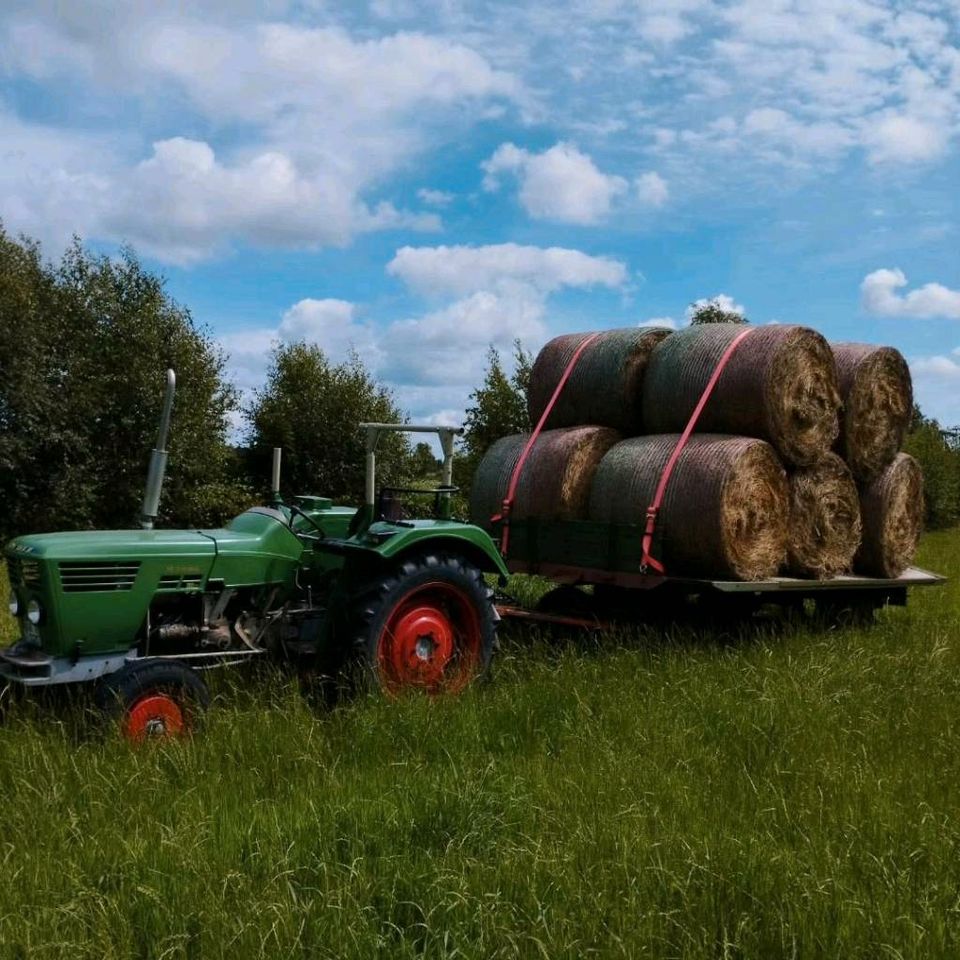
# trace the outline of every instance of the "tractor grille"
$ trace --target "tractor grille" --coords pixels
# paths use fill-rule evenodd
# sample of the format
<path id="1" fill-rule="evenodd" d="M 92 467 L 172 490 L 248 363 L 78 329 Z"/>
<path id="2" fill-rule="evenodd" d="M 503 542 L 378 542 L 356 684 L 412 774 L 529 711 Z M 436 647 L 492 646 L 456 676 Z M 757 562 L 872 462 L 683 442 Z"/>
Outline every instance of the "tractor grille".
<path id="1" fill-rule="evenodd" d="M 202 574 L 199 572 L 188 572 L 180 574 L 166 574 L 161 577 L 158 584 L 158 589 L 164 591 L 183 591 L 196 590 L 200 589 L 202 582 Z"/>
<path id="2" fill-rule="evenodd" d="M 79 592 L 124 591 L 132 589 L 140 566 L 140 562 L 102 562 L 83 561 L 79 562 L 61 562 L 59 566 L 60 578 L 64 593 Z"/>
<path id="3" fill-rule="evenodd" d="M 8 573 L 11 584 L 17 585 L 21 584 L 30 589 L 38 590 L 41 582 L 40 565 L 36 560 L 26 560 L 18 558 L 9 558 L 8 563 Z"/>

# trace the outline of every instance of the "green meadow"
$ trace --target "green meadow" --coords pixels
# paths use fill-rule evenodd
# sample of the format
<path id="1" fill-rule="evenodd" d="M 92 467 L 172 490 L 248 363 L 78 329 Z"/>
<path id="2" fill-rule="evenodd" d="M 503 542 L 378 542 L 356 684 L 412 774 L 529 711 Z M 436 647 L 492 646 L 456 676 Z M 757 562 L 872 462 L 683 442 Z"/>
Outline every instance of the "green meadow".
<path id="1" fill-rule="evenodd" d="M 0 726 L 0 956 L 31 958 L 430 958 L 741 957 L 923 958 L 960 956 L 960 582 L 960 532 L 926 536 L 919 563 L 954 577 L 944 588 L 916 590 L 907 609 L 885 609 L 872 627 L 820 629 L 801 623 L 754 626 L 730 633 L 685 627 L 627 630 L 596 639 L 505 628 L 494 680 L 454 700 L 386 702 L 367 697 L 323 709 L 302 696 L 295 677 L 271 670 L 219 674 L 208 722 L 194 739 L 133 749 L 97 725 L 84 699 L 46 701 L 5 691 Z"/>

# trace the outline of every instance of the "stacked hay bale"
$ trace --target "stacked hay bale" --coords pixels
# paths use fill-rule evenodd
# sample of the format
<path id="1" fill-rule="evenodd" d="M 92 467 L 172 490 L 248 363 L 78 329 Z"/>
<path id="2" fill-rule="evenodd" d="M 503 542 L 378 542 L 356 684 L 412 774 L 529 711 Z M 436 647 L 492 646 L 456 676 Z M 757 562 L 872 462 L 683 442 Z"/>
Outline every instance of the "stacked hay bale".
<path id="1" fill-rule="evenodd" d="M 912 385 L 908 366 L 900 353 L 892 348 L 853 343 L 838 343 L 833 345 L 844 408 L 837 450 L 847 462 L 858 482 L 862 520 L 862 539 L 854 561 L 854 569 L 862 575 L 895 578 L 912 562 L 923 528 L 923 489 L 921 468 L 912 457 L 899 451 L 908 427 L 913 405 Z"/>
<path id="2" fill-rule="evenodd" d="M 681 452 L 659 513 L 665 534 L 657 557 L 670 572 L 754 581 L 777 574 L 787 548 L 787 483 L 783 467 L 770 445 L 759 439 L 712 434 L 693 436 Z M 598 521 L 642 524 L 662 472 L 680 437 L 676 433 L 626 439 L 613 447 L 599 463 L 590 496 L 588 518 Z"/>
<path id="3" fill-rule="evenodd" d="M 922 510 L 914 461 L 898 452 L 912 404 L 909 373 L 897 351 L 852 344 L 830 345 L 818 332 L 800 326 L 774 325 L 752 328 L 732 352 L 697 423 L 696 431 L 679 456 L 658 513 L 658 557 L 671 575 L 757 580 L 783 572 L 794 576 L 824 578 L 855 570 L 869 575 L 897 576 L 913 557 Z M 512 518 L 576 519 L 642 525 L 664 468 L 717 366 L 745 327 L 735 324 L 711 324 L 674 332 L 653 328 L 607 331 L 587 345 L 554 406 L 523 470 Z M 498 440 L 481 463 L 474 484 L 471 512 L 474 521 L 486 526 L 498 511 L 527 437 L 519 435 Z M 572 356 L 590 334 L 568 334 L 547 343 L 532 368 L 528 402 L 532 422 L 542 417 Z"/>
<path id="4" fill-rule="evenodd" d="M 589 424 L 608 426 L 628 435 L 642 433 L 641 389 L 652 350 L 672 332 L 664 328 L 629 328 L 602 332 L 584 349 L 544 427 L 553 428 Z M 531 371 L 528 399 L 529 422 L 536 424 L 542 415 L 574 353 L 591 334 L 582 333 L 559 336 L 548 342 L 539 353 Z"/>
<path id="5" fill-rule="evenodd" d="M 511 511 L 512 518 L 576 519 L 585 516 L 596 469 L 603 456 L 622 436 L 608 427 L 582 426 L 542 431 L 530 451 Z M 489 525 L 490 518 L 499 513 L 508 490 L 510 479 L 528 439 L 526 434 L 503 437 L 494 443 L 487 452 L 478 468 L 471 491 L 470 515 L 481 525 Z"/>

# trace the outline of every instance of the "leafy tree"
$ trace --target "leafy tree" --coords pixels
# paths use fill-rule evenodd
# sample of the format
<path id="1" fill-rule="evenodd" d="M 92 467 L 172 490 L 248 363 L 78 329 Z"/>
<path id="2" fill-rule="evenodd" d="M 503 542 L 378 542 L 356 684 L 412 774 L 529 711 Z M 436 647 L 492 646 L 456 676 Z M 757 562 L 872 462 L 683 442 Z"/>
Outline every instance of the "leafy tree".
<path id="1" fill-rule="evenodd" d="M 405 419 L 388 390 L 373 379 L 357 354 L 342 364 L 332 364 L 318 346 L 301 342 L 275 348 L 265 384 L 246 411 L 250 424 L 248 460 L 255 476 L 267 481 L 272 447 L 283 447 L 283 491 L 288 495 L 311 493 L 359 503 L 363 497 L 365 462 L 365 438 L 358 425 L 362 422 L 401 422 Z M 403 435 L 383 435 L 377 451 L 377 476 L 380 484 L 399 483 L 407 476 L 410 455 L 409 444 Z"/>
<path id="2" fill-rule="evenodd" d="M 749 323 L 748 319 L 743 315 L 735 311 L 726 309 L 715 299 L 696 301 L 690 305 L 690 325 L 703 324 L 728 323 L 745 324 Z"/>
<path id="3" fill-rule="evenodd" d="M 117 259 L 91 255 L 75 240 L 58 264 L 44 263 L 38 245 L 28 240 L 13 241 L 0 227 L 0 501 L 5 505 L 0 522 L 4 535 L 61 528 L 128 527 L 137 522 L 149 452 L 153 445 L 162 400 L 165 368 L 174 367 L 179 380 L 170 433 L 169 477 L 161 504 L 161 522 L 214 522 L 221 519 L 214 498 L 202 492 L 211 483 L 237 503 L 245 493 L 229 473 L 228 417 L 236 404 L 234 393 L 223 381 L 224 357 L 208 334 L 165 292 L 163 280 L 147 272 L 129 249 Z"/>
<path id="4" fill-rule="evenodd" d="M 960 519 L 960 451 L 952 447 L 937 421 L 924 416 L 915 404 L 910 431 L 905 441 L 904 449 L 918 460 L 923 472 L 926 524 L 928 528 L 941 528 L 955 525 Z"/>
<path id="5" fill-rule="evenodd" d="M 436 458 L 430 445 L 424 442 L 419 442 L 415 446 L 410 459 L 409 468 L 410 477 L 415 480 L 434 479 L 441 466 L 441 462 Z"/>
<path id="6" fill-rule="evenodd" d="M 465 432 L 460 445 L 459 457 L 455 464 L 455 481 L 464 494 L 468 494 L 474 471 L 488 448 L 498 439 L 504 436 L 529 431 L 531 426 L 527 409 L 527 393 L 532 365 L 532 357 L 517 339 L 514 343 L 514 370 L 508 376 L 499 353 L 492 345 L 489 349 L 483 384 L 470 394 L 472 405 L 467 408 L 464 422 Z"/>

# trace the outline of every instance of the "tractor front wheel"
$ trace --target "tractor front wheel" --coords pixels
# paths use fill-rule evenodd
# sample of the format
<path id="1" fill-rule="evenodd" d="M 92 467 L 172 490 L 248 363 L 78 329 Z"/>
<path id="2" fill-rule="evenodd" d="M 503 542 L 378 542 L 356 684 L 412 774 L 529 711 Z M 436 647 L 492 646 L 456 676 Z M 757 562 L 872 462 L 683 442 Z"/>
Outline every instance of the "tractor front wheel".
<path id="1" fill-rule="evenodd" d="M 188 734 L 195 728 L 201 714 L 209 705 L 210 695 L 206 685 L 196 672 L 183 664 L 175 661 L 149 661 L 141 663 L 135 662 L 105 679 L 98 692 L 98 704 L 106 716 L 118 722 L 125 739 L 138 743 L 150 739 L 174 738 Z"/>
<path id="2" fill-rule="evenodd" d="M 367 584 L 356 600 L 353 619 L 356 646 L 363 673 L 372 686 L 393 697 L 409 691 L 437 694 L 456 693 L 488 672 L 493 652 L 498 618 L 493 603 L 493 590 L 487 585 L 480 570 L 462 557 L 443 554 L 427 554 L 407 559 Z"/>

